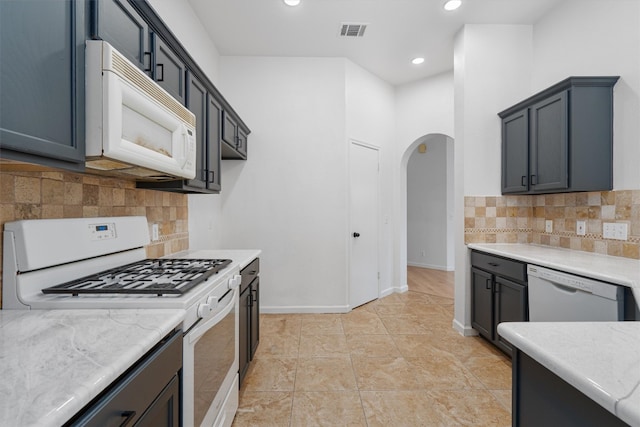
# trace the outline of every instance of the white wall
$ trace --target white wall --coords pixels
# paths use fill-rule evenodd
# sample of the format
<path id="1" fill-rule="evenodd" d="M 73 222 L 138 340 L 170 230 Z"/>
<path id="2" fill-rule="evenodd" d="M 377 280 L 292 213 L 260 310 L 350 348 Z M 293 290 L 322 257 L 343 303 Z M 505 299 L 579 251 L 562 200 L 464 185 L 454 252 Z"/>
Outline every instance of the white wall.
<path id="1" fill-rule="evenodd" d="M 347 151 L 345 117 L 345 59 L 327 58 L 221 57 L 220 66 L 220 90 L 251 129 L 247 161 L 223 161 L 222 182 L 223 246 L 229 248 L 258 248 L 263 250 L 261 268 L 262 283 L 261 308 L 264 312 L 346 311 L 347 255 Z"/>
<path id="2" fill-rule="evenodd" d="M 380 168 L 379 180 L 380 186 L 379 198 L 380 202 L 379 218 L 380 222 L 378 265 L 380 274 L 379 289 L 381 296 L 390 293 L 396 288 L 393 279 L 393 209 L 392 202 L 394 164 L 393 160 L 394 151 L 395 109 L 395 93 L 393 87 L 347 59 L 346 64 L 345 96 L 346 102 L 346 130 L 347 140 L 354 140 L 372 145 L 379 148 Z"/>
<path id="3" fill-rule="evenodd" d="M 420 153 L 415 149 L 409 160 L 407 168 L 407 265 L 444 270 L 449 270 L 447 254 L 447 136 L 437 134 L 427 137 L 423 142 L 427 148 L 426 153 Z"/>
<path id="4" fill-rule="evenodd" d="M 532 94 L 570 76 L 577 75 L 617 75 L 621 77 L 614 88 L 614 189 L 640 189 L 640 169 L 638 163 L 640 156 L 640 96 L 640 2 L 636 0 L 571 0 L 561 4 L 534 27 L 534 54 Z"/>
<path id="5" fill-rule="evenodd" d="M 454 61 L 455 105 L 455 140 L 454 144 L 455 160 L 455 248 L 455 305 L 454 326 L 463 334 L 474 334 L 470 326 L 469 257 L 464 241 L 464 195 L 500 195 L 501 149 L 500 121 L 497 113 L 529 95 L 532 48 L 532 26 L 494 25 L 466 25 L 456 37 Z"/>

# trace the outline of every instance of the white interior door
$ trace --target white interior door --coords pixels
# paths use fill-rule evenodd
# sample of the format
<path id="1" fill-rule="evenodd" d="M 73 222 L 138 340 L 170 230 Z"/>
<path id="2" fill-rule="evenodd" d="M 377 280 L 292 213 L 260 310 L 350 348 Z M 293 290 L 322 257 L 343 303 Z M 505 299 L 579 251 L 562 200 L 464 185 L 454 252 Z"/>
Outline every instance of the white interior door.
<path id="1" fill-rule="evenodd" d="M 352 308 L 378 298 L 379 294 L 378 279 L 378 225 L 379 207 L 378 203 L 379 193 L 379 154 L 378 149 L 355 142 L 351 142 L 350 147 L 350 243 L 351 252 L 349 294 L 349 303 Z"/>

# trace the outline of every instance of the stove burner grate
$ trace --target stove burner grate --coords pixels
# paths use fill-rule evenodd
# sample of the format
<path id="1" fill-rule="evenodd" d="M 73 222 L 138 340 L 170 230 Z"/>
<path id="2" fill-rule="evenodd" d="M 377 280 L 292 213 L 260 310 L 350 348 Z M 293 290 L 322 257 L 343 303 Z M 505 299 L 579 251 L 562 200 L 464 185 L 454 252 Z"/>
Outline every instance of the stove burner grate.
<path id="1" fill-rule="evenodd" d="M 180 295 L 185 293 L 221 270 L 231 263 L 231 260 L 206 259 L 147 259 L 97 273 L 58 285 L 43 289 L 42 292 L 46 294 L 69 294 L 76 296 L 83 294 L 137 294 Z"/>

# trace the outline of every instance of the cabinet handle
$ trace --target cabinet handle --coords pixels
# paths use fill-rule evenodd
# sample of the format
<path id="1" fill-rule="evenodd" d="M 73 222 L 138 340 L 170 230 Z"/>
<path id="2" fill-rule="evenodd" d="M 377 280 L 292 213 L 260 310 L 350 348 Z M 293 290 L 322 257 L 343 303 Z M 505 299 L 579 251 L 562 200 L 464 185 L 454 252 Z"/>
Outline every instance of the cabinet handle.
<path id="1" fill-rule="evenodd" d="M 531 185 L 536 185 L 537 183 L 537 176 L 535 175 L 531 175 Z"/>
<path id="2" fill-rule="evenodd" d="M 209 181 L 207 181 L 211 183 L 215 182 L 215 171 L 210 171 L 208 172 L 209 176 Z"/>
<path id="3" fill-rule="evenodd" d="M 159 74 L 158 71 L 159 68 L 162 72 L 162 74 L 161 76 L 156 78 L 157 83 L 158 82 L 160 82 L 164 81 L 164 69 L 163 64 L 156 64 L 156 74 Z"/>
<path id="4" fill-rule="evenodd" d="M 522 176 L 521 179 L 521 186 L 526 187 L 527 183 L 527 178 L 526 176 Z"/>
<path id="5" fill-rule="evenodd" d="M 136 415 L 136 411 L 126 411 L 121 413 L 121 417 L 126 417 L 120 425 L 120 427 L 124 427 L 128 425 L 134 418 Z"/>
<path id="6" fill-rule="evenodd" d="M 495 267 L 497 267 L 501 264 L 493 262 L 489 262 L 488 265 Z"/>
<path id="7" fill-rule="evenodd" d="M 489 290 L 491 289 L 491 279 L 486 279 L 486 289 Z"/>
<path id="8" fill-rule="evenodd" d="M 257 303 L 257 289 L 253 289 L 251 292 L 252 307 L 254 303 Z"/>

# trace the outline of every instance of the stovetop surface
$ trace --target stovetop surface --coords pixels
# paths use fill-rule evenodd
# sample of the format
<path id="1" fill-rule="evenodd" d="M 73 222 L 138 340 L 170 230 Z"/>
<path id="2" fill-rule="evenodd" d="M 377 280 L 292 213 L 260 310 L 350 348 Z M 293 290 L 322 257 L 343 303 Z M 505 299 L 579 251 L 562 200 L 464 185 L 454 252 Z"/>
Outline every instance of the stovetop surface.
<path id="1" fill-rule="evenodd" d="M 97 273 L 54 286 L 42 289 L 44 294 L 69 294 L 75 296 L 82 294 L 129 294 L 182 295 L 229 265 L 232 260 L 224 259 L 147 259 Z"/>

